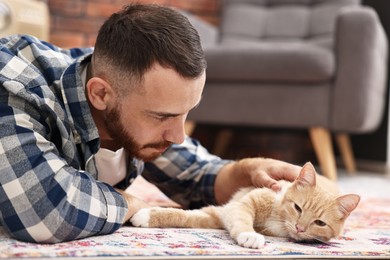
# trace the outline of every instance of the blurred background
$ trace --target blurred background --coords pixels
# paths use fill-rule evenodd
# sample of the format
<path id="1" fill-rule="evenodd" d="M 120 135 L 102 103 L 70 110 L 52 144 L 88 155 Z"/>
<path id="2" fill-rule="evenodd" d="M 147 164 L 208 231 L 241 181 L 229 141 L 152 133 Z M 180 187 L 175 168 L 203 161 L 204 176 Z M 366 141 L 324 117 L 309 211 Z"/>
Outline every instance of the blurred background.
<path id="1" fill-rule="evenodd" d="M 107 17 L 114 12 L 120 10 L 122 6 L 133 1 L 117 0 L 49 0 L 45 1 L 31 0 L 0 0 L 0 34 L 4 35 L 12 33 L 29 33 L 37 36 L 63 48 L 93 46 L 98 30 Z M 318 163 L 307 130 L 279 128 L 236 126 L 230 126 L 235 133 L 228 147 L 221 155 L 228 158 L 235 159 L 251 156 L 261 156 L 284 160 L 294 163 L 302 164 L 307 161 Z M 388 172 L 390 163 L 390 141 L 388 98 L 387 99 L 385 112 L 378 129 L 370 133 L 351 135 L 352 144 L 358 169 L 379 172 Z M 139 3 L 155 3 L 170 6 L 184 10 L 211 24 L 216 25 L 220 24 L 221 0 L 138 0 Z M 222 125 L 198 124 L 192 136 L 200 140 L 206 148 L 213 150 L 215 143 L 216 136 L 220 129 L 226 127 Z M 361 3 L 373 7 L 377 13 L 388 36 L 390 31 L 390 0 L 366 0 Z M 337 160 L 338 151 L 336 146 L 335 151 Z"/>

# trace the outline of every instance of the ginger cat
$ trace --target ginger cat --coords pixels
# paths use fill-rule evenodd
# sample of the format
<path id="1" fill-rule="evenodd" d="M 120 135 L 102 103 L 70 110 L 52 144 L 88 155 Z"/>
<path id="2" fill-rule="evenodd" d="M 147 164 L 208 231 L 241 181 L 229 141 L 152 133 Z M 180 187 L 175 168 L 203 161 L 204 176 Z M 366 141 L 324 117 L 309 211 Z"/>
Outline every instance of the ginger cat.
<path id="1" fill-rule="evenodd" d="M 282 181 L 282 190 L 278 192 L 265 188 L 244 188 L 237 192 L 229 202 L 222 206 L 210 206 L 195 210 L 185 210 L 173 208 L 160 208 L 156 207 L 141 209 L 130 220 L 134 226 L 145 227 L 162 227 L 207 228 L 226 229 L 239 245 L 250 248 L 260 248 L 266 243 L 263 235 L 290 238 L 296 241 L 314 241 L 325 242 L 338 236 L 341 232 L 345 221 L 348 216 L 357 206 L 360 200 L 360 196 L 353 194 L 340 196 L 336 184 L 322 176 L 316 174 L 314 167 L 311 163 L 305 163 L 299 175 L 293 183 Z"/>

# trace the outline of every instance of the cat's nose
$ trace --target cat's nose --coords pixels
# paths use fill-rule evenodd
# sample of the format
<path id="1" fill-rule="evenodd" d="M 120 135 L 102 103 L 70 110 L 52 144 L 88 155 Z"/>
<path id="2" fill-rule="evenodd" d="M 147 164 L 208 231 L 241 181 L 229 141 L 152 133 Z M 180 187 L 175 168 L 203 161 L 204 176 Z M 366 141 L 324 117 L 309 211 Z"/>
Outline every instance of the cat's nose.
<path id="1" fill-rule="evenodd" d="M 296 227 L 296 231 L 299 233 L 300 232 L 304 232 L 305 230 L 305 229 L 302 225 L 296 224 L 295 227 Z"/>

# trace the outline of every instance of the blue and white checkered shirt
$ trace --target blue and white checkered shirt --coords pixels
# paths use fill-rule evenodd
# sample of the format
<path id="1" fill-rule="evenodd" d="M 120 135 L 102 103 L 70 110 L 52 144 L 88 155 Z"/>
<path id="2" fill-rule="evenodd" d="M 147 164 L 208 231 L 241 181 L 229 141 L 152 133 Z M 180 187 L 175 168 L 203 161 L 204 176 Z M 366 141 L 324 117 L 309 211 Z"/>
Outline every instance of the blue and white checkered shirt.
<path id="1" fill-rule="evenodd" d="M 112 233 L 120 227 L 127 211 L 127 205 L 123 197 L 110 186 L 97 180 L 98 173 L 95 164 L 94 154 L 98 151 L 100 143 L 97 129 L 92 117 L 86 98 L 81 76 L 82 67 L 89 61 L 93 50 L 89 48 L 64 50 L 30 36 L 22 36 L 14 35 L 0 40 L 0 213 L 0 221 L 14 238 L 26 241 L 55 243 L 95 235 Z M 145 163 L 132 158 L 128 158 L 128 172 L 126 178 L 117 186 L 123 189 L 129 186 L 131 182 L 138 174 L 142 174 L 146 179 L 155 184 L 170 197 L 186 207 L 196 207 L 215 203 L 213 188 L 216 174 L 227 162 L 210 154 L 195 140 L 188 138 L 183 144 L 170 147 L 163 155 L 153 162 Z"/>

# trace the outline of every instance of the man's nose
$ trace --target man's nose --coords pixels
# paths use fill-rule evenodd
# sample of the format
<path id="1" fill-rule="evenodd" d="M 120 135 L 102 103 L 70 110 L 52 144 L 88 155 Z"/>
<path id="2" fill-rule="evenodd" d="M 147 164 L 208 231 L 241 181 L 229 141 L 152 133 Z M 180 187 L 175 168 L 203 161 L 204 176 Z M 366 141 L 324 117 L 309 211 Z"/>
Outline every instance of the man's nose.
<path id="1" fill-rule="evenodd" d="M 164 133 L 164 139 L 172 143 L 179 144 L 183 143 L 185 138 L 185 130 L 184 126 L 185 118 L 184 119 L 180 117 L 181 118 L 176 118 L 170 122 L 166 129 Z"/>

